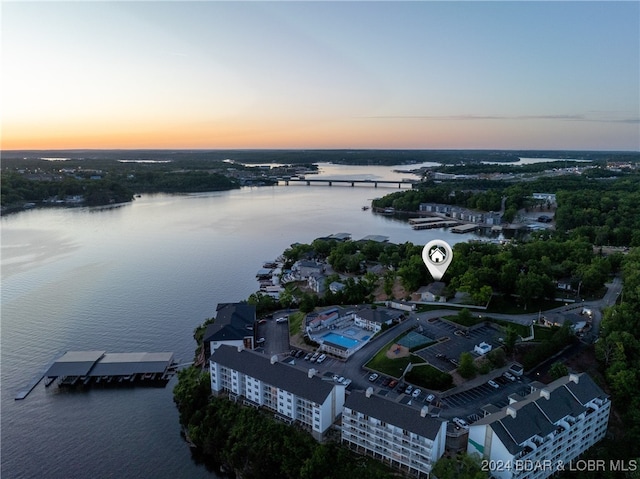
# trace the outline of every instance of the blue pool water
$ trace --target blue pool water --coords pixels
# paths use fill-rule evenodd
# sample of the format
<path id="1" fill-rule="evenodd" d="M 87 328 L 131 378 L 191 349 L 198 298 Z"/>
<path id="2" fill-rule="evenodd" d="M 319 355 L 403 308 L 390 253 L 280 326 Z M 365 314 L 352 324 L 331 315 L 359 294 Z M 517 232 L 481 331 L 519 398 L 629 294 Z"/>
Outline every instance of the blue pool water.
<path id="1" fill-rule="evenodd" d="M 346 348 L 351 348 L 357 345 L 359 341 L 354 339 L 348 338 L 338 334 L 331 332 L 323 336 L 323 339 L 332 343 L 337 344 Z"/>

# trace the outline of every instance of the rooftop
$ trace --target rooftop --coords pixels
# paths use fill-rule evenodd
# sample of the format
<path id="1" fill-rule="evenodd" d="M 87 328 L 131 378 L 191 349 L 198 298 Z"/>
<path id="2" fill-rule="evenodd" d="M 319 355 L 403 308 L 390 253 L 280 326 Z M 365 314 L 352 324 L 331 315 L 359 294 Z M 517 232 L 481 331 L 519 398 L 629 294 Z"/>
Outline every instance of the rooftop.
<path id="1" fill-rule="evenodd" d="M 355 391 L 347 396 L 345 403 L 345 407 L 362 413 L 432 440 L 436 438 L 442 424 L 442 420 L 434 418 L 428 415 L 424 417 L 421 415 L 421 411 L 412 407 L 390 401 L 372 393 L 368 398 L 365 392 Z"/>
<path id="2" fill-rule="evenodd" d="M 334 387 L 342 387 L 331 382 L 324 381 L 318 376 L 314 375 L 310 378 L 308 373 L 285 363 L 277 362 L 272 363 L 269 357 L 253 351 L 243 349 L 238 352 L 238 348 L 226 345 L 222 345 L 212 353 L 210 360 L 223 366 L 227 367 L 304 398 L 320 404 L 324 402 Z"/>

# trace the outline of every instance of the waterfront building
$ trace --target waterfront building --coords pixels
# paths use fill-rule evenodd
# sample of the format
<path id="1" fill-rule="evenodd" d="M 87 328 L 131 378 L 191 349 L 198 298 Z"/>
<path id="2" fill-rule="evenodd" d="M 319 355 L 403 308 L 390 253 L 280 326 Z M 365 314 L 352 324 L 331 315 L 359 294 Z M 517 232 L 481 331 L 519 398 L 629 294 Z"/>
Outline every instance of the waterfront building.
<path id="1" fill-rule="evenodd" d="M 209 364 L 212 393 L 217 395 L 228 394 L 230 399 L 249 406 L 264 408 L 273 412 L 276 418 L 287 423 L 296 423 L 310 431 L 314 438 L 320 441 L 342 411 L 345 399 L 345 386 L 332 381 L 327 381 L 316 375 L 313 369 L 306 372 L 286 363 L 278 362 L 276 355 L 270 358 L 256 352 L 226 345 L 220 345 L 211 355 Z"/>
<path id="2" fill-rule="evenodd" d="M 222 345 L 228 345 L 236 347 L 241 346 L 248 349 L 254 349 L 256 342 L 255 334 L 256 314 L 256 306 L 246 303 L 221 303 L 217 305 L 216 313 L 216 317 L 213 323 L 207 325 L 203 338 L 206 357 Z"/>
<path id="3" fill-rule="evenodd" d="M 500 410 L 490 405 L 486 409 L 487 415 L 469 427 L 468 454 L 480 454 L 490 464 L 506 465 L 492 470 L 493 477 L 504 479 L 542 479 L 550 476 L 556 472 L 555 464 L 567 464 L 603 438 L 606 433 L 611 404 L 608 397 L 586 373 L 568 375 L 549 384 L 534 383 L 530 394 L 519 400 L 515 395 L 509 396 L 510 404 Z"/>
<path id="4" fill-rule="evenodd" d="M 401 317 L 403 313 L 393 310 L 380 308 L 374 309 L 367 307 L 356 311 L 353 316 L 355 325 L 363 329 L 371 331 L 375 333 L 381 331 L 383 325 L 391 326 L 393 322 Z"/>
<path id="5" fill-rule="evenodd" d="M 445 448 L 447 422 L 428 415 L 428 406 L 424 406 L 421 410 L 389 400 L 374 394 L 371 387 L 365 392 L 353 391 L 346 399 L 342 416 L 342 442 L 356 452 L 373 457 L 407 474 L 419 477 L 427 477 L 434 463 L 444 454 Z"/>

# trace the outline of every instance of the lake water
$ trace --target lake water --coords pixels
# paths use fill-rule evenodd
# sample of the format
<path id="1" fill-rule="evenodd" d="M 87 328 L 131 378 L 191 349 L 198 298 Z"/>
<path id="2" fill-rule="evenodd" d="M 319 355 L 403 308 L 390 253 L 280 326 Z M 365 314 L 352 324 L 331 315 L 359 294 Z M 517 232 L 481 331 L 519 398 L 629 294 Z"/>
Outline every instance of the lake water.
<path id="1" fill-rule="evenodd" d="M 1 460 L 3 478 L 201 478 L 214 476 L 191 458 L 190 450 L 180 437 L 178 415 L 171 397 L 175 379 L 164 389 L 129 389 L 70 392 L 40 384 L 24 401 L 14 401 L 15 396 L 48 362 L 66 350 L 105 350 L 109 352 L 171 351 L 183 362 L 192 361 L 195 344 L 192 338 L 193 329 L 214 314 L 217 303 L 244 300 L 259 287 L 254 276 L 264 261 L 274 259 L 293 242 L 311 242 L 315 237 L 349 231 L 355 240 L 371 234 L 386 235 L 393 242 L 425 243 L 437 237 L 453 243 L 475 237 L 438 230 L 413 231 L 405 222 L 360 209 L 375 198 L 398 188 L 292 185 L 190 195 L 145 195 L 130 204 L 115 208 L 35 209 L 2 217 L 1 365 L 2 369 Z M 383 179 L 400 179 L 408 174 L 391 173 L 391 167 L 360 167 L 360 173 Z M 324 174 L 342 175 L 354 168 L 325 166 Z"/>

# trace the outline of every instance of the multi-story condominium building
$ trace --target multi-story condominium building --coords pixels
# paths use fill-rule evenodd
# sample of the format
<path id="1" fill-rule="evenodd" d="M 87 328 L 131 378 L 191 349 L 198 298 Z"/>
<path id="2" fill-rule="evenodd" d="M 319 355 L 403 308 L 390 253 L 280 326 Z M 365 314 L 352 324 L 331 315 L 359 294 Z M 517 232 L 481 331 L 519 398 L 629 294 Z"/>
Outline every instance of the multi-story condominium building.
<path id="1" fill-rule="evenodd" d="M 406 473 L 419 477 L 427 477 L 434 463 L 443 455 L 445 448 L 447 422 L 427 415 L 427 405 L 420 410 L 409 406 L 394 402 L 374 394 L 371 387 L 366 393 L 355 391 L 348 396 L 345 403 L 342 418 L 342 443 L 359 453 L 368 455 Z"/>
<path id="2" fill-rule="evenodd" d="M 255 352 L 237 347 L 221 345 L 211 353 L 210 362 L 211 389 L 213 393 L 218 395 L 228 393 L 230 399 L 241 401 L 247 405 L 266 408 L 274 412 L 275 417 L 288 423 L 297 422 L 309 430 L 316 439 L 320 440 L 342 411 L 345 399 L 345 386 L 331 381 L 326 381 L 315 375 L 313 368 L 306 372 L 288 364 L 278 362 L 275 356 L 271 358 Z"/>
<path id="3" fill-rule="evenodd" d="M 481 455 L 493 476 L 502 479 L 540 479 L 548 477 L 563 467 L 568 467 L 571 461 L 605 436 L 610 410 L 610 402 L 607 396 L 586 373 L 569 375 L 546 385 L 537 382 L 530 394 L 520 400 L 510 397 L 511 404 L 500 410 L 496 409 L 470 426 L 467 452 Z"/>

